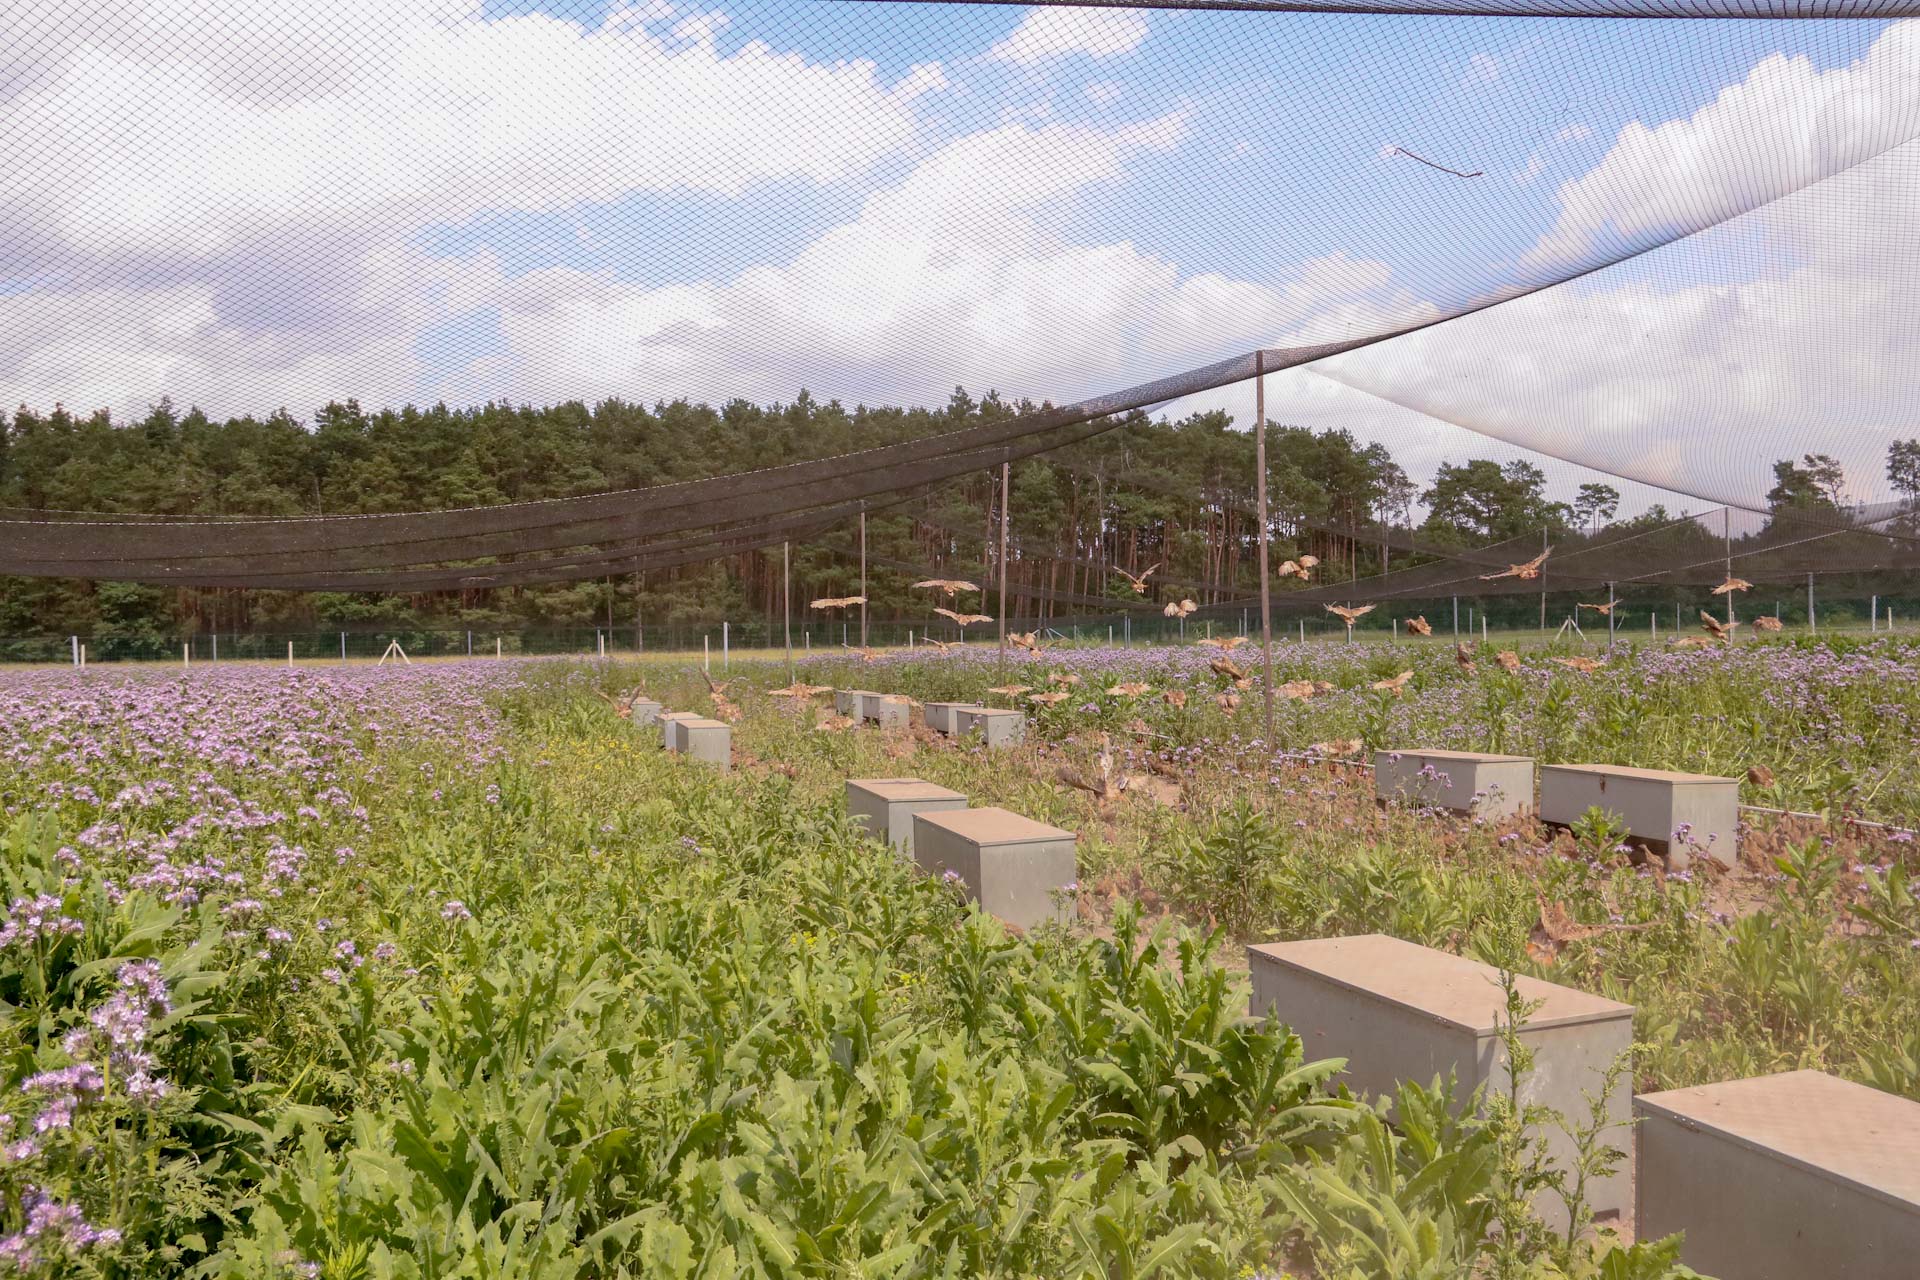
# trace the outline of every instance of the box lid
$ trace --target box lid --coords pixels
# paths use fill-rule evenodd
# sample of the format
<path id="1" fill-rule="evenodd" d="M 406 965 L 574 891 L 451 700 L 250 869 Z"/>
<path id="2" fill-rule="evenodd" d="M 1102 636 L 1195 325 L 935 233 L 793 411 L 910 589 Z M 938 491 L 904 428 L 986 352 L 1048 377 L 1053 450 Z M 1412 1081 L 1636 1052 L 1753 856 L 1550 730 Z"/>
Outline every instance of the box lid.
<path id="1" fill-rule="evenodd" d="M 1382 757 L 1451 760 L 1485 763 L 1532 763 L 1532 758 L 1522 756 L 1449 750 L 1409 748 L 1392 751 L 1380 750 L 1375 751 L 1376 763 Z"/>
<path id="2" fill-rule="evenodd" d="M 973 709 L 983 709 L 977 704 L 966 702 L 942 701 L 924 703 L 925 707 L 934 708 Z"/>
<path id="3" fill-rule="evenodd" d="M 1642 1095 L 1635 1099 L 1636 1111 L 1714 1134 L 1766 1156 L 1831 1176 L 1879 1199 L 1920 1214 L 1920 1103 L 1818 1071 L 1802 1070 Z"/>
<path id="4" fill-rule="evenodd" d="M 1506 1012 L 1497 967 L 1381 934 L 1373 934 L 1249 946 L 1249 964 L 1266 962 L 1306 971 L 1357 993 L 1420 1011 L 1446 1023 L 1482 1036 L 1493 1034 Z M 1632 1006 L 1528 976 L 1516 975 L 1521 998 L 1538 1005 L 1526 1022 L 1530 1030 L 1631 1016 Z"/>
<path id="5" fill-rule="evenodd" d="M 683 728 L 690 729 L 725 729 L 729 727 L 725 722 L 709 718 L 695 716 L 681 721 Z"/>
<path id="6" fill-rule="evenodd" d="M 934 800 L 966 800 L 963 793 L 916 778 L 878 778 L 874 779 L 848 779 L 848 786 L 857 787 L 887 802 Z"/>
<path id="7" fill-rule="evenodd" d="M 1718 776 L 1647 769 L 1628 766 L 1585 764 L 1554 764 L 1540 766 L 1543 774 L 1548 771 L 1613 776 L 1660 782 L 1673 785 L 1738 784 L 1736 779 Z"/>
<path id="8" fill-rule="evenodd" d="M 696 712 L 686 711 L 676 711 L 672 712 L 663 712 L 658 718 L 662 720 L 685 721 L 705 718 Z"/>
<path id="9" fill-rule="evenodd" d="M 1077 840 L 1076 833 L 1038 822 L 996 806 L 915 814 L 916 823 L 931 823 L 981 846 L 988 846 L 1048 840 Z"/>
<path id="10" fill-rule="evenodd" d="M 975 716 L 998 717 L 1012 716 L 1017 717 L 1023 716 L 1023 712 L 1013 709 L 992 708 L 976 706 L 962 706 L 961 710 L 966 714 Z"/>

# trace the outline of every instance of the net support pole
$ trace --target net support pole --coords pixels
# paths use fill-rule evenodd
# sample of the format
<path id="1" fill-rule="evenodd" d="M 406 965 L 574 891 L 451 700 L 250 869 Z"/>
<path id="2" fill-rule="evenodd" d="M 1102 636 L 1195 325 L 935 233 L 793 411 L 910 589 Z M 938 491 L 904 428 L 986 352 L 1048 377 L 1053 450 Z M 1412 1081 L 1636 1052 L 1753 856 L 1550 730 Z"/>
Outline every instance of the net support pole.
<path id="1" fill-rule="evenodd" d="M 1545 631 L 1547 595 L 1545 588 L 1543 572 L 1542 577 L 1542 589 L 1540 599 L 1540 630 Z M 1542 542 L 1543 556 L 1548 550 L 1548 530 L 1543 525 L 1542 534 Z"/>
<path id="2" fill-rule="evenodd" d="M 783 613 L 786 655 L 790 685 L 796 680 L 791 634 L 790 567 L 790 542 L 783 541 Z"/>
<path id="3" fill-rule="evenodd" d="M 860 589 L 859 593 L 862 598 L 860 606 L 861 636 L 861 645 L 864 649 L 869 644 L 868 609 L 865 597 L 867 596 L 867 548 L 866 513 L 864 507 L 859 514 Z"/>
<path id="4" fill-rule="evenodd" d="M 1274 713 L 1274 678 L 1272 654 L 1272 628 L 1269 578 L 1270 544 L 1264 394 L 1264 347 L 1255 353 L 1255 424 L 1257 517 L 1258 523 L 1258 568 L 1260 579 L 1261 634 L 1263 658 L 1263 692 L 1265 744 L 1269 754 L 1276 748 Z"/>
<path id="5" fill-rule="evenodd" d="M 1614 583 L 1609 582 L 1608 587 L 1609 594 L 1608 599 L 1609 608 L 1607 616 L 1609 631 L 1609 648 L 1613 645 L 1615 638 L 1615 625 L 1614 608 L 1616 600 Z"/>
<path id="6" fill-rule="evenodd" d="M 1007 559 L 1010 495 L 1010 462 L 1003 461 L 1001 479 L 1001 498 L 999 550 L 999 582 L 998 633 L 1000 653 L 1003 664 L 1006 657 Z"/>
<path id="7" fill-rule="evenodd" d="M 1453 632 L 1454 637 L 1457 641 L 1459 637 L 1459 608 L 1458 595 L 1452 596 Z"/>
<path id="8" fill-rule="evenodd" d="M 1811 634 L 1817 634 L 1817 627 L 1815 605 L 1814 575 L 1809 571 L 1807 580 L 1808 629 Z"/>
<path id="9" fill-rule="evenodd" d="M 1725 578 L 1730 581 L 1732 577 L 1730 522 L 1730 507 L 1723 508 L 1723 535 L 1725 551 Z M 1731 625 L 1735 620 L 1734 597 L 1736 593 L 1730 590 L 1726 592 L 1726 621 Z"/>

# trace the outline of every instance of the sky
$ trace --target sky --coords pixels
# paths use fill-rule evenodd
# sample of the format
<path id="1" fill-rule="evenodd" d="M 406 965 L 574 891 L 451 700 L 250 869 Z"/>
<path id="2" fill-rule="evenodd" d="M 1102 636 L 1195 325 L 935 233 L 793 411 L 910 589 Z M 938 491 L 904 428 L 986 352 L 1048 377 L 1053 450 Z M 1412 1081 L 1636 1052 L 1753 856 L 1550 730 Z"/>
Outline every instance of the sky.
<path id="1" fill-rule="evenodd" d="M 1269 379 L 1270 416 L 1383 440 L 1417 478 L 1472 456 L 1533 459 L 1563 494 L 1605 470 L 1635 508 L 1759 501 L 1774 459 L 1816 449 L 1843 457 L 1860 500 L 1878 499 L 1886 443 L 1912 434 L 1920 197 L 1920 29 L 1876 22 L 1650 22 L 1263 14 L 813 2 L 732 4 L 342 0 L 22 0 L 0 15 L 0 401 L 138 415 L 162 395 L 222 415 L 360 403 L 700 398 L 942 404 L 954 386 L 1063 404 L 1243 353 L 1433 327 Z M 1250 414 L 1244 384 L 1168 405 Z"/>

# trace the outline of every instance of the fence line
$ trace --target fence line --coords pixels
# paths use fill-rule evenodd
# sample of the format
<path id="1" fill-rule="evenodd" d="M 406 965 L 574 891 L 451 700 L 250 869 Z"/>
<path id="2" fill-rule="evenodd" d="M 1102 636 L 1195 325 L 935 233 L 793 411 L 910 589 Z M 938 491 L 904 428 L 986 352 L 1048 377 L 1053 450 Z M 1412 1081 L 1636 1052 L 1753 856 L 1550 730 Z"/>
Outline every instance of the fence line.
<path id="1" fill-rule="evenodd" d="M 163 662 L 377 660 L 395 640 L 410 657 L 631 656 L 637 653 L 784 649 L 783 623 L 776 618 L 595 627 L 452 627 L 415 625 L 180 634 L 98 631 L 0 638 L 0 663 L 70 663 L 84 645 L 88 664 L 122 661 Z M 1189 642 L 1205 637 L 1254 636 L 1253 611 L 1236 601 L 1207 606 L 1186 620 L 1142 613 L 1095 614 L 1041 621 L 1025 611 L 1008 619 L 1009 630 L 1040 630 L 1051 643 L 1136 646 Z M 1570 593 L 1550 597 L 1546 632 L 1539 629 L 1536 599 L 1459 597 L 1460 639 L 1470 641 L 1551 636 L 1573 612 L 1577 597 Z M 1818 600 L 1819 629 L 1904 630 L 1920 615 L 1920 596 L 1910 601 L 1882 595 Z M 1696 610 L 1721 602 L 1703 593 L 1700 599 L 1620 600 L 1620 639 L 1671 639 L 1677 624 L 1683 634 L 1697 633 Z M 868 622 L 870 646 L 887 650 L 934 641 L 994 645 L 992 631 L 977 625 L 964 634 L 949 621 L 931 616 Z M 1355 630 L 1365 639 L 1401 639 L 1400 618 L 1426 615 L 1438 638 L 1453 639 L 1453 597 L 1400 601 L 1365 618 Z M 857 621 L 817 618 L 793 625 L 793 647 L 798 658 L 859 646 Z M 1321 610 L 1288 617 L 1282 600 L 1276 642 L 1340 641 L 1347 634 L 1341 621 Z M 1779 601 L 1756 595 L 1740 612 L 1744 621 L 1775 608 L 1791 633 L 1810 627 L 1804 603 L 1783 592 Z M 1590 638 L 1604 644 L 1604 631 Z"/>

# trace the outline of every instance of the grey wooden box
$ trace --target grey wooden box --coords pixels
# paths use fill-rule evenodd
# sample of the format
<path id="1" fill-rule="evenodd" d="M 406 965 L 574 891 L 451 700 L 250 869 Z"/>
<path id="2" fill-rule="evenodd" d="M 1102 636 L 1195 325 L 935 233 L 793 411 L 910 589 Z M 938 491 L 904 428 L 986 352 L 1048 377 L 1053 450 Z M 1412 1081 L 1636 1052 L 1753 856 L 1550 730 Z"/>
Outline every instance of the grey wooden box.
<path id="1" fill-rule="evenodd" d="M 658 701 L 637 698 L 629 704 L 629 723 L 640 726 L 652 725 L 657 721 L 665 708 Z"/>
<path id="2" fill-rule="evenodd" d="M 1737 863 L 1739 786 L 1737 779 L 1612 765 L 1555 765 L 1540 766 L 1540 818 L 1551 823 L 1571 825 L 1594 806 L 1617 816 L 1634 839 L 1668 856 L 1669 869 L 1684 869 L 1694 852 L 1705 852 L 1727 868 Z M 1688 833 L 1685 846 L 1672 838 L 1684 825 Z"/>
<path id="3" fill-rule="evenodd" d="M 1920 1273 L 1920 1103 L 1814 1071 L 1795 1071 L 1640 1096 L 1636 1101 L 1638 1162 L 1635 1229 L 1642 1240 L 1685 1231 L 1681 1257 L 1693 1269 L 1726 1280 L 1909 1280 Z"/>
<path id="4" fill-rule="evenodd" d="M 687 721 L 705 718 L 694 712 L 664 712 L 657 718 L 662 730 L 662 744 L 667 750 L 677 752 L 685 750 L 685 740 L 680 731 L 681 725 Z"/>
<path id="5" fill-rule="evenodd" d="M 889 843 L 911 858 L 914 850 L 913 814 L 967 808 L 968 800 L 962 793 L 915 778 L 890 778 L 886 779 L 849 779 L 846 783 L 846 803 L 849 814 L 876 838 Z"/>
<path id="6" fill-rule="evenodd" d="M 955 702 L 929 702 L 924 704 L 924 715 L 927 726 L 931 729 L 942 734 L 953 735 L 957 730 L 957 713 L 963 710 L 978 709 L 978 704 Z"/>
<path id="7" fill-rule="evenodd" d="M 843 689 L 834 691 L 834 705 L 836 714 L 856 719 L 862 718 L 861 701 L 865 696 L 875 696 L 872 691 L 852 689 Z"/>
<path id="8" fill-rule="evenodd" d="M 975 707 L 963 707 L 955 711 L 956 734 L 961 737 L 980 732 L 985 747 L 998 748 L 1018 744 L 1024 738 L 1025 716 L 1020 711 Z"/>
<path id="9" fill-rule="evenodd" d="M 1436 1077 L 1456 1077 L 1456 1102 L 1464 1105 L 1477 1087 L 1502 1092 L 1509 1088 L 1508 1057 L 1498 1026 L 1507 1012 L 1498 969 L 1480 962 L 1379 934 L 1249 946 L 1253 1014 L 1274 1011 L 1301 1036 L 1308 1059 L 1347 1058 L 1344 1082 L 1357 1093 L 1388 1097 L 1402 1080 L 1428 1085 Z M 1573 1122 L 1584 1122 L 1589 1110 L 1585 1094 L 1600 1092 L 1608 1069 L 1632 1048 L 1633 1007 L 1539 979 L 1517 976 L 1518 993 L 1529 1002 L 1541 1001 L 1520 1033 L 1536 1060 L 1522 1088 L 1525 1102 L 1548 1105 Z M 1588 1187 L 1596 1215 L 1623 1215 L 1629 1210 L 1630 1177 L 1623 1169 Z M 1622 1125 L 1630 1118 L 1630 1070 L 1607 1099 L 1607 1115 Z M 1575 1150 L 1567 1135 L 1552 1127 L 1544 1132 L 1548 1153 L 1565 1169 Z M 1557 1197 L 1542 1196 L 1535 1208 L 1550 1219 L 1565 1215 Z"/>
<path id="10" fill-rule="evenodd" d="M 1439 750 L 1404 750 L 1394 752 L 1376 751 L 1374 758 L 1375 795 L 1380 801 L 1418 804 L 1491 818 L 1514 817 L 1531 811 L 1534 806 L 1534 768 L 1531 757 Z"/>
<path id="11" fill-rule="evenodd" d="M 863 695 L 861 702 L 863 718 L 876 724 L 883 729 L 894 730 L 904 730 L 910 727 L 911 721 L 912 700 L 902 695 L 874 695 Z"/>
<path id="12" fill-rule="evenodd" d="M 994 807 L 916 813 L 913 817 L 915 862 L 930 874 L 940 876 L 950 872 L 984 911 L 1020 928 L 1030 928 L 1045 921 L 1071 918 L 1071 906 L 1055 901 L 1054 892 L 1077 883 L 1076 834 Z"/>
<path id="13" fill-rule="evenodd" d="M 681 745 L 678 749 L 691 758 L 713 765 L 726 772 L 731 770 L 731 727 L 724 722 L 707 718 L 695 718 L 677 722 Z"/>

